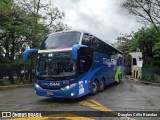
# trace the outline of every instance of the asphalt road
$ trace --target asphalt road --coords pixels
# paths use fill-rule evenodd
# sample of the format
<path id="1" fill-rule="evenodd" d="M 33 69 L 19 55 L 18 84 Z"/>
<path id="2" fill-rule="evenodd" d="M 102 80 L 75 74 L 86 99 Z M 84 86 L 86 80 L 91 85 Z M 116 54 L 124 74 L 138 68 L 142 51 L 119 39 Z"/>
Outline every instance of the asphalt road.
<path id="1" fill-rule="evenodd" d="M 133 82 L 125 79 L 124 78 L 121 84 L 117 85 L 113 84 L 113 85 L 107 87 L 103 92 L 99 92 L 97 95 L 91 96 L 88 95 L 82 98 L 74 100 L 66 99 L 61 99 L 49 98 L 37 96 L 34 92 L 34 91 L 33 87 L 17 88 L 8 89 L 0 90 L 0 111 L 35 111 L 59 111 L 54 113 L 54 115 L 51 114 L 53 113 L 48 113 L 48 115 L 44 118 L 49 120 L 56 119 L 81 119 L 85 120 L 96 119 L 119 119 L 131 119 L 144 120 L 142 119 L 160 120 L 160 118 L 154 117 L 126 117 L 115 117 L 117 118 L 109 117 L 99 117 L 102 115 L 97 113 L 97 116 L 95 111 L 101 111 L 105 112 L 110 111 L 123 111 L 127 113 L 129 111 L 159 111 L 160 113 L 160 87 L 158 86 L 149 85 L 138 83 Z M 72 113 L 76 111 L 81 111 L 78 113 Z M 35 118 L 24 118 L 27 119 L 33 119 L 35 120 Z M 95 112 L 90 112 L 90 111 L 94 111 Z"/>

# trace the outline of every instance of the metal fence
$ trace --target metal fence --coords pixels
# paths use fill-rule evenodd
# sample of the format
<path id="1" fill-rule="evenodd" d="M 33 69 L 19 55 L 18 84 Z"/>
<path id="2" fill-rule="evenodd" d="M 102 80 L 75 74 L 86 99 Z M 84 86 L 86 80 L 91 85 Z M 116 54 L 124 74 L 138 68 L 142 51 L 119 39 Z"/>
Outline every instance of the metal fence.
<path id="1" fill-rule="evenodd" d="M 143 67 L 142 70 L 142 80 L 153 82 L 155 82 L 160 83 L 160 67 Z"/>

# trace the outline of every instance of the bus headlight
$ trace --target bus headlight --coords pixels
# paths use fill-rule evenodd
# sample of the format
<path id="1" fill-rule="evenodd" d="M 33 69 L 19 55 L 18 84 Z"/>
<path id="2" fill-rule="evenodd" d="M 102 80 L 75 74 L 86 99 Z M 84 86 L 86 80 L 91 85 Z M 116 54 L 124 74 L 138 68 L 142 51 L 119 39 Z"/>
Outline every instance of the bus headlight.
<path id="1" fill-rule="evenodd" d="M 37 84 L 34 84 L 35 87 L 39 89 L 43 89 Z"/>
<path id="2" fill-rule="evenodd" d="M 71 96 L 75 96 L 75 93 L 71 93 Z"/>
<path id="3" fill-rule="evenodd" d="M 73 83 L 73 84 L 68 85 L 60 89 L 63 90 L 67 90 L 73 88 L 75 86 L 76 86 L 77 83 Z"/>

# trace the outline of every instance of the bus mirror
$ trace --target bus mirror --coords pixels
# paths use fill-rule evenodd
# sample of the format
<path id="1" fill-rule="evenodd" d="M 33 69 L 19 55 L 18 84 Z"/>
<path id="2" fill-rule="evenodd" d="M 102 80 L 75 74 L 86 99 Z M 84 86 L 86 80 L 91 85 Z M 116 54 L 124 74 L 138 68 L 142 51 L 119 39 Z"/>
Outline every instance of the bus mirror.
<path id="1" fill-rule="evenodd" d="M 31 53 L 36 52 L 40 49 L 27 49 L 29 50 L 25 50 L 23 53 L 23 62 L 26 62 L 28 58 L 28 55 Z"/>
<path id="2" fill-rule="evenodd" d="M 72 48 L 72 60 L 74 61 L 78 59 L 78 50 L 83 47 L 88 47 L 86 45 L 82 45 L 76 44 L 77 45 L 73 45 Z"/>

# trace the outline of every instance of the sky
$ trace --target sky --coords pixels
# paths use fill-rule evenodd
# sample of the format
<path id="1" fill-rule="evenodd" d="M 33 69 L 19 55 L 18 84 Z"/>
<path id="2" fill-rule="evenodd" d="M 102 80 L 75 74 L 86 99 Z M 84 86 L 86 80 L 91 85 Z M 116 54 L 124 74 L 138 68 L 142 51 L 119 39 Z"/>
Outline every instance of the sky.
<path id="1" fill-rule="evenodd" d="M 137 18 L 134 16 L 129 15 L 127 11 L 121 7 L 121 5 L 123 0 L 54 0 L 54 4 L 60 11 L 65 13 L 65 17 L 63 19 L 63 23 L 64 23 L 71 27 L 71 29 L 76 30 L 84 30 L 98 37 L 99 38 L 109 42 L 114 43 L 116 42 L 117 37 L 121 36 L 121 34 L 129 34 L 133 31 L 139 31 L 137 30 L 143 26 L 137 22 Z"/>

